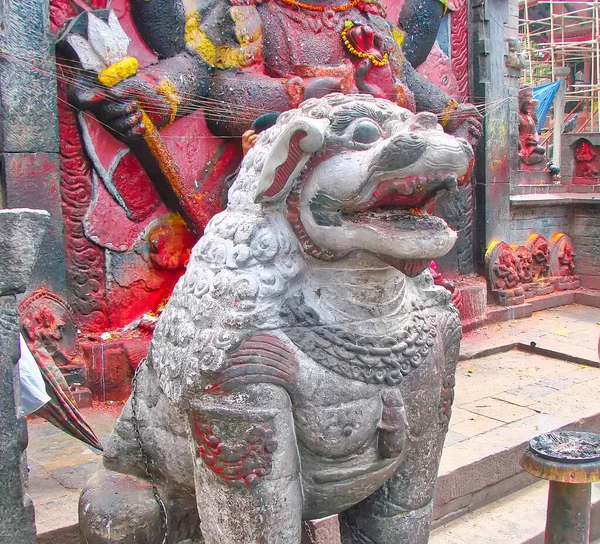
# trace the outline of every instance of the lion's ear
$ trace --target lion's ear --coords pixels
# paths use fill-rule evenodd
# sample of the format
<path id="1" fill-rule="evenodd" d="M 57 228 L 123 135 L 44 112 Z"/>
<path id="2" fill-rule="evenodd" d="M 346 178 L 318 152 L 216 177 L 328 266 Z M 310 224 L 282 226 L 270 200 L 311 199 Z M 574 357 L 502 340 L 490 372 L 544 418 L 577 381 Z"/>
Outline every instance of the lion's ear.
<path id="1" fill-rule="evenodd" d="M 293 182 L 312 154 L 319 150 L 323 145 L 325 131 L 330 121 L 324 119 L 316 119 L 300 118 L 289 122 L 272 145 L 266 158 L 259 179 L 254 199 L 256 203 L 281 201 L 286 197 Z"/>

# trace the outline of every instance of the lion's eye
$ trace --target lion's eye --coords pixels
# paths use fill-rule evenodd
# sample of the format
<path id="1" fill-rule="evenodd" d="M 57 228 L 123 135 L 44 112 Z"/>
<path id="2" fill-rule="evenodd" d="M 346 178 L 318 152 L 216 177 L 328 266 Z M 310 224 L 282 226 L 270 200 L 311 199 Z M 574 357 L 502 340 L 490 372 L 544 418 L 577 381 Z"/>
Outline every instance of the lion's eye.
<path id="1" fill-rule="evenodd" d="M 355 126 L 352 137 L 352 140 L 357 143 L 364 144 L 370 144 L 375 142 L 381 138 L 382 134 L 381 130 L 378 125 L 370 121 L 361 121 Z"/>

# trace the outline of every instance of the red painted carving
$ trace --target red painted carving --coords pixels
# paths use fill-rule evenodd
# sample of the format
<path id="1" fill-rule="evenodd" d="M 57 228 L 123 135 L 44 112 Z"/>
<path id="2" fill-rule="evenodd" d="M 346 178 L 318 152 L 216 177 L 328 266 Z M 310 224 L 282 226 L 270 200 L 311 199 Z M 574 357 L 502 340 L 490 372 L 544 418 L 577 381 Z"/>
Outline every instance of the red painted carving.
<path id="1" fill-rule="evenodd" d="M 490 248 L 486 255 L 486 274 L 492 294 L 496 297 L 498 303 L 505 305 L 511 305 L 522 304 L 524 301 L 524 292 L 521 286 L 516 255 L 509 245 L 504 242 L 499 242 Z"/>
<path id="2" fill-rule="evenodd" d="M 595 147 L 588 140 L 582 139 L 577 145 L 575 152 L 575 176 L 574 183 L 583 184 L 592 184 L 597 183 L 600 173 L 600 157 Z"/>
<path id="3" fill-rule="evenodd" d="M 26 298 L 19 306 L 19 317 L 25 338 L 32 349 L 43 349 L 47 351 L 58 367 L 65 372 L 80 370 L 80 364 L 74 363 L 73 359 L 77 354 L 78 349 L 77 340 L 77 328 L 73 312 L 65 301 L 60 297 L 45 289 L 39 289 Z"/>
<path id="4" fill-rule="evenodd" d="M 452 73 L 456 79 L 460 98 L 463 100 L 468 100 L 470 95 L 469 80 L 469 55 L 468 8 L 468 2 L 465 0 L 458 0 L 454 2 L 455 11 L 451 15 L 451 41 Z"/>
<path id="5" fill-rule="evenodd" d="M 496 280 L 494 286 L 496 289 L 511 289 L 516 287 L 519 283 L 516 260 L 514 253 L 507 247 L 502 250 L 493 268 Z"/>
<path id="6" fill-rule="evenodd" d="M 244 438 L 239 442 L 231 444 L 224 443 L 213 431 L 212 427 L 198 415 L 194 415 L 192 423 L 192 433 L 197 446 L 197 452 L 207 468 L 221 479 L 226 485 L 241 487 L 245 486 L 251 488 L 257 486 L 265 476 L 271 473 L 272 467 L 272 455 L 277 449 L 278 445 L 271 428 L 264 426 L 253 426 L 245 434 Z"/>
<path id="7" fill-rule="evenodd" d="M 83 225 L 92 197 L 91 169 L 81 145 L 75 114 L 66 102 L 66 93 L 63 85 L 59 85 L 59 132 L 61 148 L 60 164 L 61 168 L 61 191 L 64 227 L 67 280 L 72 296 L 70 301 L 76 314 L 79 328 L 83 331 L 92 331 L 107 330 L 109 321 L 105 297 L 104 252 L 95 244 L 86 238 Z"/>
<path id="8" fill-rule="evenodd" d="M 549 263 L 550 255 L 548 242 L 545 237 L 538 234 L 532 234 L 525 243 L 525 245 L 530 252 L 532 257 L 532 267 L 531 269 L 534 280 L 538 281 L 548 276 L 549 270 Z"/>
<path id="9" fill-rule="evenodd" d="M 575 253 L 570 237 L 563 233 L 556 233 L 551 237 L 549 246 L 550 254 L 550 274 L 554 279 L 554 283 L 557 290 L 576 289 L 580 287 L 581 283 L 575 272 Z"/>
<path id="10" fill-rule="evenodd" d="M 443 90 L 451 97 L 459 100 L 463 100 L 462 93 L 452 69 L 453 63 L 440 47 L 435 43 L 430 53 L 425 61 L 417 67 L 417 72 L 428 78 L 433 83 Z"/>
<path id="11" fill-rule="evenodd" d="M 518 276 L 521 283 L 529 283 L 533 281 L 532 268 L 532 257 L 530 251 L 524 246 L 518 246 L 514 251 L 516 259 L 517 269 Z"/>
<path id="12" fill-rule="evenodd" d="M 136 97 L 155 122 L 161 149 L 151 149 L 156 159 L 179 170 L 176 204 L 188 213 L 188 227 L 200 235 L 207 220 L 223 208 L 223 181 L 234 171 L 241 159 L 238 137 L 260 113 L 296 106 L 302 99 L 323 94 L 328 90 L 359 91 L 390 98 L 412 109 L 416 108 L 414 97 L 404 80 L 401 54 L 399 59 L 388 58 L 382 37 L 395 44 L 390 28 L 371 26 L 368 15 L 384 16 L 384 8 L 374 1 L 359 2 L 354 20 L 358 21 L 348 35 L 354 54 L 340 38 L 347 13 L 291 9 L 277 1 L 231 0 L 232 18 L 223 20 L 223 36 L 210 33 L 210 39 L 228 41 L 230 31 L 245 37 L 239 45 L 219 47 L 214 72 L 219 73 L 219 62 L 231 63 L 207 98 L 197 82 L 207 77 L 190 58 L 203 49 L 203 24 L 191 8 L 186 27 L 188 54 L 161 60 L 142 41 L 141 25 L 135 29 L 127 0 L 114 0 L 110 5 L 131 42 L 127 54 L 139 60 L 139 71 L 112 89 L 146 81 L 152 100 Z M 93 106 L 78 106 L 93 111 L 79 117 L 67 104 L 64 83 L 59 84 L 59 120 L 64 228 L 67 276 L 71 303 L 79 329 L 93 342 L 82 350 L 89 357 L 94 357 L 94 379 L 107 380 L 92 343 L 115 360 L 125 352 L 120 345 L 124 337 L 136 337 L 141 346 L 184 269 L 196 238 L 158 195 L 155 178 L 133 143 L 106 130 L 106 121 Z M 50 0 L 51 31 L 58 33 L 68 20 L 86 9 L 106 8 L 107 0 Z M 453 37 L 453 56 L 459 64 L 464 60 L 463 97 L 468 95 L 466 36 L 466 0 L 455 0 L 453 26 L 463 33 Z M 101 93 L 108 93 L 89 71 L 72 89 L 87 85 Z M 72 78 L 80 72 L 67 73 L 63 59 L 57 58 L 59 79 Z M 124 354 L 120 364 L 124 373 L 134 362 Z M 454 127 L 458 135 L 466 136 L 467 121 L 462 128 Z M 392 10 L 397 18 L 401 2 L 392 2 Z M 111 104 L 127 102 L 122 97 L 105 100 Z M 100 334 L 110 330 L 110 340 L 100 340 Z M 271 49 L 280 42 L 288 45 L 280 51 Z M 260 93 L 248 92 L 248 85 L 260 89 Z M 440 111 L 446 104 L 435 105 Z"/>
<path id="13" fill-rule="evenodd" d="M 556 290 L 577 289 L 582 285 L 575 272 L 574 251 L 570 238 L 565 233 L 554 233 L 549 244 L 544 235 L 532 234 L 523 245 L 511 248 L 504 241 L 491 246 L 486 255 L 486 273 L 491 291 L 500 304 L 509 305 L 520 304 L 527 298 L 549 294 Z"/>

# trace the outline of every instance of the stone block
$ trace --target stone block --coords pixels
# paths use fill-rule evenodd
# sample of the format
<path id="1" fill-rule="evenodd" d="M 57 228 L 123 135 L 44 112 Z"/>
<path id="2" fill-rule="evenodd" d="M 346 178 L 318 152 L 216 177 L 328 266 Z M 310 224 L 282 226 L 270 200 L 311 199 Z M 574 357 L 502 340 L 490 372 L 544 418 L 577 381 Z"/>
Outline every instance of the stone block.
<path id="1" fill-rule="evenodd" d="M 531 316 L 533 311 L 532 305 L 529 303 L 525 303 L 517 306 L 497 307 L 489 308 L 487 313 L 486 322 L 488 324 L 522 318 Z"/>
<path id="2" fill-rule="evenodd" d="M 29 282 L 36 260 L 37 252 L 41 245 L 44 237 L 44 231 L 49 221 L 49 213 L 41 210 L 18 209 L 14 210 L 0 210 L 0 256 L 0 294 L 15 294 L 24 292 Z"/>
<path id="3" fill-rule="evenodd" d="M 575 302 L 579 304 L 600 308 L 600 290 L 595 290 L 592 289 L 588 290 L 583 290 L 575 292 L 574 296 L 575 298 Z M 598 284 L 598 289 L 600 289 L 600 277 L 597 278 Z"/>
<path id="4" fill-rule="evenodd" d="M 77 387 L 71 392 L 76 402 L 79 409 L 92 407 L 92 394 L 89 388 L 83 387 Z"/>
<path id="5" fill-rule="evenodd" d="M 336 515 L 321 519 L 308 521 L 304 523 L 303 531 L 302 544 L 340 544 L 341 538 L 338 517 L 339 516 Z"/>
<path id="6" fill-rule="evenodd" d="M 553 293 L 529 299 L 528 301 L 532 306 L 532 311 L 535 312 L 559 306 L 570 304 L 575 301 L 575 294 L 572 292 L 565 292 Z"/>
<path id="7" fill-rule="evenodd" d="M 30 291 L 42 285 L 59 294 L 65 294 L 65 262 L 63 240 L 62 204 L 60 190 L 60 170 L 58 153 L 4 153 L 3 158 L 6 183 L 6 203 L 8 208 L 26 208 L 32 206 L 45 210 L 50 214 L 49 224 L 39 249 L 38 260 L 33 270 L 29 285 Z"/>
<path id="8" fill-rule="evenodd" d="M 4 32 L 0 34 L 0 48 L 3 52 L 2 69 L 2 81 L 0 85 L 0 123 L 3 128 L 3 152 L 31 152 L 40 151 L 59 152 L 56 95 L 56 84 L 53 48 L 53 40 L 49 32 L 49 4 L 38 0 L 21 0 L 17 2 L 7 2 L 2 14 Z"/>

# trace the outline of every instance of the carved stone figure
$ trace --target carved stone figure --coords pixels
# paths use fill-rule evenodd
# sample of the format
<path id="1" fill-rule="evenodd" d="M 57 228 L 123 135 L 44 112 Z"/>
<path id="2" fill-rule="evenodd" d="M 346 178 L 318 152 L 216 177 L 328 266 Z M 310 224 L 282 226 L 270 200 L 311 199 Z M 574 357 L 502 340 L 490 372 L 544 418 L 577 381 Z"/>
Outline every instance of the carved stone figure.
<path id="1" fill-rule="evenodd" d="M 526 61 L 524 53 L 523 53 L 521 44 L 518 38 L 507 38 L 506 40 L 508 49 L 508 53 L 505 57 L 505 66 L 517 70 L 523 70 L 526 66 Z"/>
<path id="2" fill-rule="evenodd" d="M 549 256 L 550 275 L 553 277 L 556 290 L 576 289 L 581 286 L 581 282 L 575 271 L 575 252 L 570 237 L 563 233 L 555 233 L 550 240 L 549 248 L 550 258 Z"/>
<path id="3" fill-rule="evenodd" d="M 525 295 L 525 298 L 535 297 L 537 284 L 533 282 L 532 266 L 533 262 L 532 256 L 528 248 L 523 245 L 520 245 L 514 249 L 514 253 L 516 260 L 517 273 L 519 278 L 520 283 Z"/>
<path id="4" fill-rule="evenodd" d="M 66 301 L 45 289 L 39 289 L 24 300 L 19 306 L 21 325 L 30 349 L 44 348 L 64 374 L 75 373 L 81 373 L 81 364 L 75 362 L 74 358 L 77 354 L 77 333 L 75 320 L 72 311 Z"/>
<path id="5" fill-rule="evenodd" d="M 582 177 L 596 181 L 600 174 L 598 167 L 598 154 L 593 145 L 587 139 L 583 139 L 579 141 L 575 150 L 575 177 Z"/>
<path id="6" fill-rule="evenodd" d="M 545 161 L 545 148 L 539 145 L 539 138 L 537 126 L 537 116 L 533 104 L 533 95 L 531 87 L 524 87 L 519 90 L 519 156 L 523 165 L 533 165 L 541 163 Z"/>
<path id="7" fill-rule="evenodd" d="M 531 272 L 536 286 L 536 295 L 541 295 L 548 294 L 554 291 L 554 283 L 549 278 L 550 254 L 548 241 L 544 236 L 537 234 L 533 234 L 529 236 L 524 245 L 530 251 L 532 258 Z"/>
<path id="8" fill-rule="evenodd" d="M 486 254 L 486 274 L 489 284 L 490 289 L 499 304 L 504 305 L 517 305 L 524 303 L 524 292 L 520 282 L 519 271 L 516 254 L 509 245 L 504 242 L 498 242 L 491 247 Z"/>
<path id="9" fill-rule="evenodd" d="M 260 135 L 229 192 L 227 210 L 211 219 L 157 325 L 148 358 L 136 377 L 135 389 L 105 447 L 104 466 L 89 483 L 80 501 L 80 525 L 88 543 L 163 542 L 162 507 L 168 520 L 168 543 L 199 536 L 198 515 L 206 544 L 300 543 L 301 521 L 339 513 L 344 544 L 367 542 L 425 544 L 428 539 L 435 479 L 450 416 L 461 329 L 457 310 L 448 304 L 450 293 L 433 283 L 428 264 L 449 250 L 457 237 L 444 221 L 425 212 L 441 189 L 454 190 L 467 174 L 473 153 L 468 142 L 443 134 L 433 113 L 413 113 L 390 102 L 368 96 L 332 94 L 280 115 L 276 125 Z M 161 507 L 155 500 L 152 483 L 146 479 L 145 465 L 158 487 Z"/>

